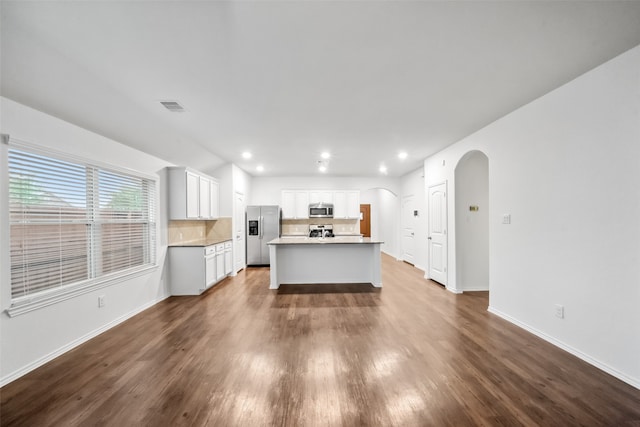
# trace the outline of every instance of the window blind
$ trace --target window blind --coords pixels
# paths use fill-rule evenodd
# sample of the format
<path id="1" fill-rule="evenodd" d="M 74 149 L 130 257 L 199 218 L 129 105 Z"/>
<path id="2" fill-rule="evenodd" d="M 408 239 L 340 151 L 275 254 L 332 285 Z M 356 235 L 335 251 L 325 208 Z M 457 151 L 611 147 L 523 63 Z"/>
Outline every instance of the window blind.
<path id="1" fill-rule="evenodd" d="M 92 281 L 155 264 L 156 242 L 155 181 L 150 179 L 89 164 L 57 158 L 22 149 L 8 148 L 10 232 L 11 294 L 13 303 L 81 285 L 90 285 Z"/>

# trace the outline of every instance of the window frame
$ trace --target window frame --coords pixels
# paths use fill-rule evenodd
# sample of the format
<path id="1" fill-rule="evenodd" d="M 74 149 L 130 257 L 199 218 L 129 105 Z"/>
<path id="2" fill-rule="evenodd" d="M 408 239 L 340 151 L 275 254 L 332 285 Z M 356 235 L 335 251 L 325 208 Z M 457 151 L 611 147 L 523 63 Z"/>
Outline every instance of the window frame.
<path id="1" fill-rule="evenodd" d="M 2 201 L 2 206 L 7 210 L 6 217 L 7 244 L 2 254 L 7 266 L 7 289 L 2 291 L 2 297 L 7 296 L 10 304 L 6 311 L 9 316 L 13 317 L 76 297 L 99 289 L 118 284 L 131 279 L 148 274 L 157 270 L 160 250 L 160 225 L 159 198 L 160 190 L 158 177 L 108 163 L 92 160 L 51 149 L 3 135 L 2 178 L 6 184 L 3 192 L 5 196 Z M 101 171 L 125 175 L 144 180 L 152 184 L 154 188 L 149 191 L 149 205 L 148 209 L 149 219 L 145 224 L 152 225 L 146 243 L 151 251 L 150 255 L 150 262 L 139 266 L 130 267 L 95 277 L 75 282 L 16 298 L 12 296 L 11 265 L 9 260 L 11 241 L 11 223 L 9 208 L 10 203 L 9 180 L 9 152 L 12 148 L 32 154 L 81 165 L 87 168 L 92 168 L 97 175 Z M 88 256 L 90 260 L 100 254 L 93 251 L 95 247 L 88 236 Z M 91 215 L 92 226 L 100 225 L 100 221 Z M 92 190 L 91 195 L 98 196 Z M 89 190 L 88 182 L 85 191 Z"/>

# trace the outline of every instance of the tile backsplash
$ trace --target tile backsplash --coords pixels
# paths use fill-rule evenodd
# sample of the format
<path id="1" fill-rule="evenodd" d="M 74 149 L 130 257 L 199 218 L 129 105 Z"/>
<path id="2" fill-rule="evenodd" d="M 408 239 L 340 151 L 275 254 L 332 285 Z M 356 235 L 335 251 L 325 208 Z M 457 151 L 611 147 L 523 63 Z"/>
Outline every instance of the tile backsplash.
<path id="1" fill-rule="evenodd" d="M 227 239 L 232 239 L 233 234 L 232 221 L 232 217 L 224 217 L 217 220 L 177 220 L 169 222 L 168 233 L 168 244 L 177 244 L 195 242 L 204 239 L 210 240 Z M 316 219 L 306 219 L 302 220 L 283 220 L 281 226 L 281 234 L 286 235 L 309 235 L 309 224 L 332 224 L 335 234 L 360 234 L 359 220 L 331 219 L 322 220 Z"/>
<path id="2" fill-rule="evenodd" d="M 301 220 L 282 220 L 282 235 L 308 235 L 309 231 L 309 224 L 332 224 L 333 226 L 334 233 L 339 234 L 360 234 L 360 221 L 356 219 L 305 219 Z"/>
<path id="3" fill-rule="evenodd" d="M 169 222 L 168 231 L 168 243 L 173 244 L 193 242 L 203 239 L 232 239 L 232 218 L 228 217 L 224 217 L 217 220 L 178 220 Z"/>

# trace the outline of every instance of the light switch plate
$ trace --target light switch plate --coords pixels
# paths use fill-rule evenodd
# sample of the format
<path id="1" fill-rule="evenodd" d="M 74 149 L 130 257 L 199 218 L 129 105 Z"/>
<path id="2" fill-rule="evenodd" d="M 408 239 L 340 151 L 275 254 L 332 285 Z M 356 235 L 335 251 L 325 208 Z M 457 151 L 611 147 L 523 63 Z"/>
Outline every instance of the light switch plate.
<path id="1" fill-rule="evenodd" d="M 502 219 L 502 224 L 510 224 L 511 222 L 511 218 L 510 214 L 503 214 Z"/>

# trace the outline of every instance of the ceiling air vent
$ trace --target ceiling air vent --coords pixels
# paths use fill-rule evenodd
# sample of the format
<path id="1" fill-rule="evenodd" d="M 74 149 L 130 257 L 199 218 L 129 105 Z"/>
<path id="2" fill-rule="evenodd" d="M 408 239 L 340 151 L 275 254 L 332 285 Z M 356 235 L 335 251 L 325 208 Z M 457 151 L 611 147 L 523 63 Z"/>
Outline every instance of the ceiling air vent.
<path id="1" fill-rule="evenodd" d="M 161 104 L 167 109 L 172 112 L 186 112 L 185 108 L 175 101 L 160 101 Z"/>

